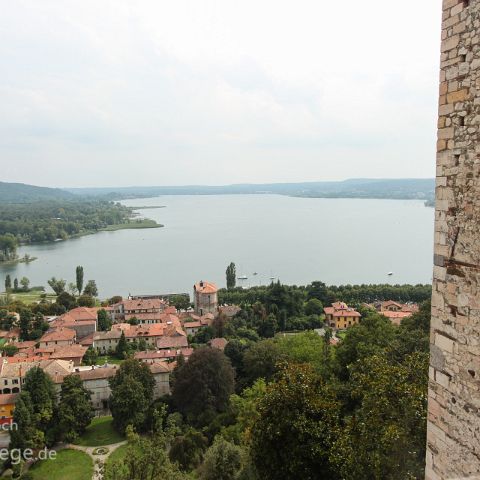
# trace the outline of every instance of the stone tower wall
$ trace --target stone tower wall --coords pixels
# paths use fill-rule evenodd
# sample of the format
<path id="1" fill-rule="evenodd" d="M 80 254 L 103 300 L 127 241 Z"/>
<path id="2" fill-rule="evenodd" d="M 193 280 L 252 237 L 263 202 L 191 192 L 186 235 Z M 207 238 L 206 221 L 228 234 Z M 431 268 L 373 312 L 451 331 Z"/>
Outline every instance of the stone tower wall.
<path id="1" fill-rule="evenodd" d="M 480 169 L 480 0 L 443 0 L 441 63 L 437 155 L 437 171 L 434 272 L 432 303 L 431 355 L 426 473 L 427 480 L 480 479 Z"/>

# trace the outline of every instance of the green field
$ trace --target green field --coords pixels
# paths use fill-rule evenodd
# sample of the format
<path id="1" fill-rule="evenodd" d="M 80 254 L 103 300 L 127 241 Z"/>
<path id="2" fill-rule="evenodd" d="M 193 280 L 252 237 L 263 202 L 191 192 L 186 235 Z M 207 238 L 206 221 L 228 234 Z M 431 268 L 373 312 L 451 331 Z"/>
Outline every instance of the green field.
<path id="1" fill-rule="evenodd" d="M 111 416 L 107 416 L 103 417 L 98 417 L 94 418 L 84 434 L 77 440 L 73 443 L 83 446 L 100 446 L 113 444 L 125 440 L 125 436 L 121 435 L 113 428 Z"/>
<path id="2" fill-rule="evenodd" d="M 40 297 L 46 293 L 40 290 L 33 290 L 28 292 L 12 293 L 9 294 L 9 298 L 13 301 L 21 301 L 27 304 L 37 302 L 43 299 Z M 56 299 L 56 294 L 47 293 L 45 300 L 52 302 Z M 5 299 L 7 295 L 5 292 L 0 294 L 0 299 Z"/>
<path id="3" fill-rule="evenodd" d="M 31 473 L 34 480 L 91 480 L 93 473 L 93 460 L 86 454 L 79 451 L 68 449 L 58 451 L 55 460 L 45 460 L 33 465 L 29 472 Z"/>
<path id="4" fill-rule="evenodd" d="M 99 356 L 98 359 L 98 364 L 102 365 L 107 363 L 111 364 L 115 364 L 118 365 L 124 362 L 126 360 L 118 359 L 117 357 L 110 355 L 106 355 L 102 356 Z"/>
<path id="5" fill-rule="evenodd" d="M 111 454 L 108 458 L 106 462 L 106 468 L 114 462 L 116 461 L 120 461 L 124 459 L 127 453 L 128 449 L 128 445 L 126 444 L 122 445 L 112 452 Z"/>

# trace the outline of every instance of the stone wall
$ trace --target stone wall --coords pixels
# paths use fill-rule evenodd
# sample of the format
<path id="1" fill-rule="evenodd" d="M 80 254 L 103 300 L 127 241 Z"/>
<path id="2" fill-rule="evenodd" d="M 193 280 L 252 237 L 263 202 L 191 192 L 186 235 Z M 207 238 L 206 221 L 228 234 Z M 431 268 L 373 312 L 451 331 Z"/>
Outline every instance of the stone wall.
<path id="1" fill-rule="evenodd" d="M 441 63 L 437 155 L 437 171 L 434 272 L 432 304 L 431 353 L 426 480 L 468 479 L 480 479 L 480 179 L 480 0 L 443 0 Z"/>

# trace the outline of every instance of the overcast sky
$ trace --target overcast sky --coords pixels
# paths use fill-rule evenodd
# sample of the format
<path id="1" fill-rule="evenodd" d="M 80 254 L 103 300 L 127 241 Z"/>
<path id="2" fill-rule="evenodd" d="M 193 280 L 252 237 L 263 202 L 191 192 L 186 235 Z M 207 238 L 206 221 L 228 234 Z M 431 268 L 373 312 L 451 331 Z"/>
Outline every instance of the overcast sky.
<path id="1" fill-rule="evenodd" d="M 78 0 L 0 0 L 0 179 L 49 186 L 100 186 L 214 184 L 331 180 L 359 177 L 434 177 L 441 0 L 406 0 L 399 2 L 344 0 L 191 0 Z"/>

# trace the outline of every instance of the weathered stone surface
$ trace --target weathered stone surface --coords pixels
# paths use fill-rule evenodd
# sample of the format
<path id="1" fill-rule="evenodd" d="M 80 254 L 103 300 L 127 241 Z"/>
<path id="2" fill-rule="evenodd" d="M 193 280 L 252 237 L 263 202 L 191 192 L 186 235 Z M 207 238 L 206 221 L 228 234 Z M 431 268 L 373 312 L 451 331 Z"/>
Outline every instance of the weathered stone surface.
<path id="1" fill-rule="evenodd" d="M 443 24 L 437 154 L 437 165 L 434 274 L 432 299 L 431 354 L 429 377 L 429 405 L 426 468 L 426 480 L 480 479 L 480 0 L 443 0 Z"/>

